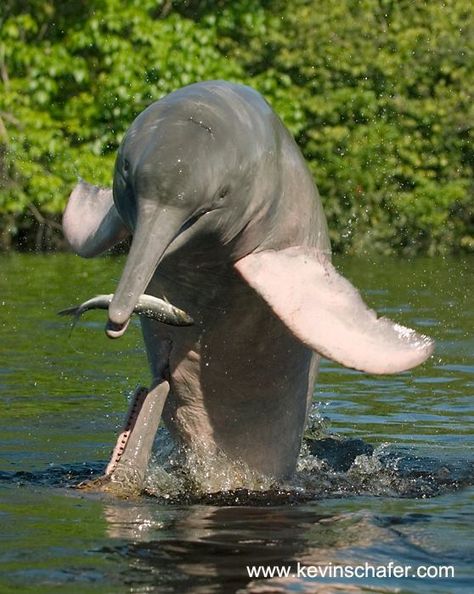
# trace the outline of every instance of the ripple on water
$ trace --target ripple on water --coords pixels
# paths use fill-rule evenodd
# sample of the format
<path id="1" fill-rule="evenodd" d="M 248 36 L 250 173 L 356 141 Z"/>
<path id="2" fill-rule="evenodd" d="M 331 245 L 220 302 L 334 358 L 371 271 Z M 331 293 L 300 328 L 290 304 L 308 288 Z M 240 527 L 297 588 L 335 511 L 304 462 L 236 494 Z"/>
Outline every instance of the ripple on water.
<path id="1" fill-rule="evenodd" d="M 394 377 L 371 378 L 323 360 L 314 400 L 321 403 L 309 442 L 301 454 L 295 480 L 278 486 L 238 468 L 243 487 L 229 492 L 229 474 L 219 461 L 206 465 L 167 464 L 160 449 L 149 471 L 148 496 L 125 500 L 105 494 L 86 494 L 73 488 L 81 481 L 100 476 L 127 403 L 124 395 L 149 377 L 137 324 L 122 340 L 112 344 L 103 334 L 104 316 L 94 312 L 69 335 L 69 328 L 55 317 L 55 312 L 92 294 L 113 292 L 124 260 L 109 258 L 85 261 L 65 255 L 40 258 L 13 255 L 2 259 L 0 279 L 2 298 L 0 329 L 2 421 L 0 480 L 2 492 L 2 522 L 0 591 L 43 594 L 59 591 L 86 594 L 109 592 L 259 592 L 315 591 L 314 581 L 283 579 L 248 582 L 244 563 L 345 563 L 349 562 L 455 564 L 456 578 L 449 581 L 373 581 L 318 584 L 318 592 L 385 592 L 457 594 L 472 591 L 474 493 L 472 460 L 473 320 L 470 285 L 472 260 L 383 261 L 383 266 L 368 267 L 366 260 L 342 259 L 339 264 L 348 277 L 370 295 L 370 304 L 379 312 L 389 312 L 401 325 L 414 326 L 437 340 L 436 355 L 417 370 Z"/>

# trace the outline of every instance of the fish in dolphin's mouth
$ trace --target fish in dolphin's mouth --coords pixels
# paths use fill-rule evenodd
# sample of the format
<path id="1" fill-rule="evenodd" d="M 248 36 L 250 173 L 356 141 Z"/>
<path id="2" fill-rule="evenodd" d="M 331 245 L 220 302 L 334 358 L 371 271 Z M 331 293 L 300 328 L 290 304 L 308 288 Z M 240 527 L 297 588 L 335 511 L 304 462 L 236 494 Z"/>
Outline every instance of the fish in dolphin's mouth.
<path id="1" fill-rule="evenodd" d="M 168 325 L 179 326 L 189 326 L 194 323 L 193 319 L 184 311 L 171 304 L 167 300 L 158 298 L 147 294 L 142 294 L 138 299 L 133 311 L 133 313 L 147 317 Z M 108 310 L 110 304 L 113 298 L 113 294 L 99 295 L 88 300 L 79 305 L 61 310 L 58 314 L 63 316 L 68 315 L 73 316 L 73 324 L 75 324 L 81 315 L 89 310 L 96 309 L 101 309 Z M 106 327 L 106 334 L 111 338 L 117 338 L 123 335 L 127 328 L 129 320 L 122 323 L 117 323 L 109 320 Z"/>

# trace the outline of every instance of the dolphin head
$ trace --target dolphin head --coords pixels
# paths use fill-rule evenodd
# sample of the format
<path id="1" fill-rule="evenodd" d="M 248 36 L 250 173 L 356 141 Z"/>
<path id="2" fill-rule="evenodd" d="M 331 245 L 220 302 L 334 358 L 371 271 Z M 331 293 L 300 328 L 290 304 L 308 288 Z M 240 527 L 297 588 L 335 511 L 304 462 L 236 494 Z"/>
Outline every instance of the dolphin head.
<path id="1" fill-rule="evenodd" d="M 173 95 L 152 105 L 138 116 L 126 134 L 119 151 L 116 162 L 113 187 L 114 203 L 121 218 L 133 235 L 130 251 L 120 281 L 109 308 L 109 318 L 106 331 L 110 338 L 122 336 L 139 296 L 144 293 L 161 260 L 193 239 L 193 246 L 199 240 L 201 245 L 229 245 L 236 241 L 264 202 L 255 186 L 262 160 L 262 141 L 247 141 L 255 136 L 250 120 L 248 126 L 237 125 L 229 114 L 229 101 L 199 102 L 192 96 L 176 100 Z"/>

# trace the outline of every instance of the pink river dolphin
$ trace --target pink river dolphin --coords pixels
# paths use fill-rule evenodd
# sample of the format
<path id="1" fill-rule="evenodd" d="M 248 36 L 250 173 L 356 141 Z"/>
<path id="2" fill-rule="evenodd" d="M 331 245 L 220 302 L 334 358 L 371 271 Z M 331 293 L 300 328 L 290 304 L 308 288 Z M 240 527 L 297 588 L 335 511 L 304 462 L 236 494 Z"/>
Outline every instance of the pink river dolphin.
<path id="1" fill-rule="evenodd" d="M 94 257 L 132 235 L 131 246 L 122 275 L 108 306 L 107 334 L 114 339 L 124 334 L 131 314 L 145 294 L 158 300 L 164 298 L 192 318 L 193 325 L 167 325 L 142 312 L 141 322 L 152 379 L 150 389 L 138 389 L 105 475 L 105 480 L 132 484 L 141 489 L 157 428 L 161 418 L 177 442 L 198 455 L 221 453 L 230 464 L 237 462 L 276 481 L 289 478 L 295 470 L 321 355 L 348 367 L 372 374 L 398 373 L 419 365 L 432 354 L 433 340 L 384 317 L 379 317 L 365 304 L 357 290 L 333 268 L 325 216 L 315 183 L 292 136 L 262 96 L 250 87 L 211 80 L 181 88 L 149 106 L 133 121 L 118 150 L 112 190 L 80 182 L 71 194 L 63 218 L 64 234 L 75 252 L 84 257 Z"/>

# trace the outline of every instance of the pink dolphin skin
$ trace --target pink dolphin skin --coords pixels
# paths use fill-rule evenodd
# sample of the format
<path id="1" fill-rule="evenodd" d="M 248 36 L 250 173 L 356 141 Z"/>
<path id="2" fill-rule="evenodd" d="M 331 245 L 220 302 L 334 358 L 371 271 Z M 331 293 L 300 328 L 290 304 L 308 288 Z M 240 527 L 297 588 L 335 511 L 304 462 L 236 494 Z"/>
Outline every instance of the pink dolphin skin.
<path id="1" fill-rule="evenodd" d="M 193 326 L 173 327 L 143 316 L 141 321 L 152 378 L 151 391 L 139 391 L 105 475 L 112 481 L 119 476 L 141 488 L 160 416 L 177 442 L 199 455 L 220 454 L 276 481 L 289 478 L 294 472 L 321 355 L 352 368 L 373 374 L 400 373 L 424 362 L 433 351 L 433 340 L 378 315 L 366 306 L 357 290 L 332 267 L 326 222 L 318 192 L 296 143 L 266 101 L 254 89 L 217 80 L 189 85 L 148 106 L 131 125 L 118 151 L 112 191 L 80 182 L 72 192 L 63 219 L 64 234 L 75 252 L 84 257 L 96 256 L 132 234 L 133 238 L 126 264 L 108 310 L 107 332 L 112 338 L 122 335 L 140 295 L 164 296 L 194 319 Z"/>

